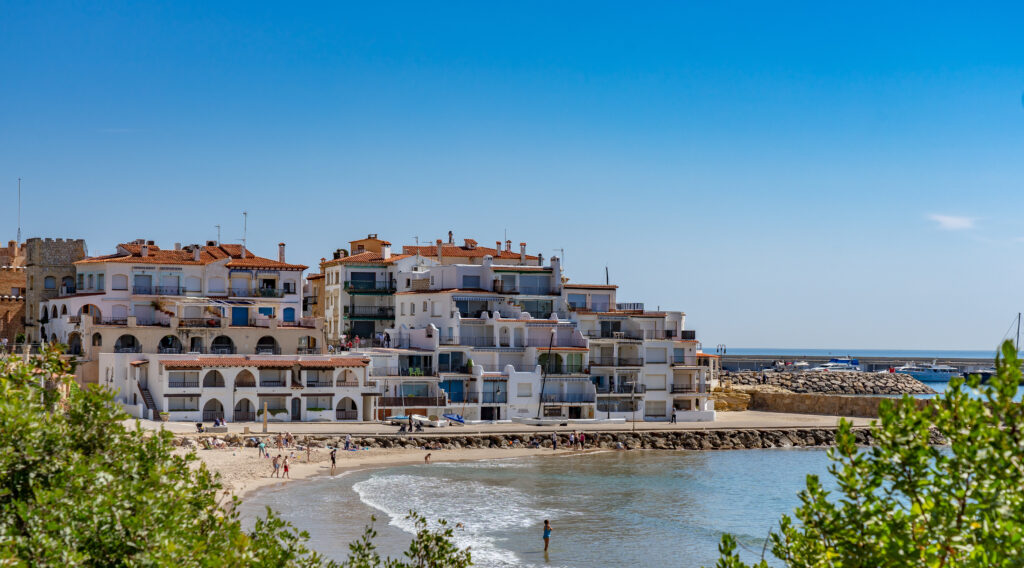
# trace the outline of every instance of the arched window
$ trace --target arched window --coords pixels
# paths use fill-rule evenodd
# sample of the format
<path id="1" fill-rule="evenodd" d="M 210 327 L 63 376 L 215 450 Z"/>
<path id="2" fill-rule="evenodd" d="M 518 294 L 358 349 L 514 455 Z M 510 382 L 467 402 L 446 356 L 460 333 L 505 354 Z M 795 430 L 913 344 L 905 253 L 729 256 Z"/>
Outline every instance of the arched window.
<path id="1" fill-rule="evenodd" d="M 56 319 L 58 316 L 57 306 L 55 304 L 52 308 L 51 314 L 51 318 Z"/>
<path id="2" fill-rule="evenodd" d="M 275 339 L 270 336 L 265 336 L 260 338 L 255 349 L 257 354 L 280 354 L 280 349 Z"/>
<path id="3" fill-rule="evenodd" d="M 158 347 L 158 352 L 161 353 L 177 354 L 182 352 L 182 345 L 178 337 L 171 335 L 166 335 L 160 341 Z"/>
<path id="4" fill-rule="evenodd" d="M 224 420 L 224 411 L 222 403 L 216 399 L 210 399 L 205 404 L 203 408 L 203 421 L 211 421 L 217 419 Z"/>
<path id="5" fill-rule="evenodd" d="M 141 352 L 141 346 L 138 341 L 133 335 L 126 334 L 119 337 L 115 343 L 114 349 L 115 353 L 134 353 Z"/>
<path id="6" fill-rule="evenodd" d="M 210 347 L 211 353 L 218 354 L 231 354 L 235 353 L 235 347 L 232 340 L 228 337 L 223 335 L 215 338 L 212 342 Z"/>
<path id="7" fill-rule="evenodd" d="M 223 376 L 218 370 L 211 370 L 204 376 L 203 383 L 203 387 L 210 388 L 225 387 L 225 382 Z"/>
<path id="8" fill-rule="evenodd" d="M 62 305 L 61 308 L 61 315 L 67 315 L 67 307 L 66 305 Z"/>
<path id="9" fill-rule="evenodd" d="M 97 332 L 92 335 L 92 346 L 102 346 L 102 336 L 101 334 Z"/>
<path id="10" fill-rule="evenodd" d="M 47 276 L 44 280 L 44 289 L 48 290 L 52 290 L 56 289 L 56 278 L 52 276 Z"/>
<path id="11" fill-rule="evenodd" d="M 254 375 L 248 370 L 243 370 L 235 377 L 235 387 L 256 387 L 255 379 Z"/>

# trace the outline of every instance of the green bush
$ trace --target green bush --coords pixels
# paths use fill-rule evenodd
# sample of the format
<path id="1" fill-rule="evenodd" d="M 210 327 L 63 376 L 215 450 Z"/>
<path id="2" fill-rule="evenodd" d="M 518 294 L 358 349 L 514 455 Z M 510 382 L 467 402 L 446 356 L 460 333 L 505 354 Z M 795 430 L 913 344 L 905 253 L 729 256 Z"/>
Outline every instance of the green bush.
<path id="1" fill-rule="evenodd" d="M 976 375 L 966 380 L 966 385 L 980 392 L 980 398 L 970 398 L 963 379 L 952 379 L 946 392 L 934 398 L 929 406 L 919 410 L 911 397 L 882 405 L 879 420 L 872 429 L 874 444 L 869 448 L 857 448 L 850 423 L 842 421 L 830 458 L 835 462 L 829 469 L 839 486 L 835 497 L 823 488 L 817 476 L 809 475 L 793 518 L 785 516 L 770 537 L 772 554 L 789 567 L 1004 567 L 1024 565 L 1024 408 L 1013 400 L 1021 380 L 1020 361 L 1012 342 L 1006 341 L 996 359 L 997 373 L 983 386 Z M 720 545 L 720 568 L 745 567 L 736 554 L 736 539 L 725 534 Z M 932 430 L 944 437 L 948 445 L 941 447 L 932 444 Z M 755 566 L 768 566 L 764 559 Z"/>

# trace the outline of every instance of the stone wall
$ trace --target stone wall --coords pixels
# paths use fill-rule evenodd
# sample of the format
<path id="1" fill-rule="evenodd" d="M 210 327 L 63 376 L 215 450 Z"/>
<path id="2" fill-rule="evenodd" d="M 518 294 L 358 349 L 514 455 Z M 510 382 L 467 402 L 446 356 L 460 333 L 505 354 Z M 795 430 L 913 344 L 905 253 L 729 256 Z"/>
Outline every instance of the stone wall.
<path id="1" fill-rule="evenodd" d="M 759 429 L 598 433 L 587 433 L 587 447 L 609 449 L 711 450 L 804 447 L 822 447 L 835 445 L 835 429 L 815 428 L 811 429 Z M 529 447 L 531 440 L 536 437 L 544 448 L 551 448 L 551 433 L 542 431 L 535 434 L 487 434 L 471 435 L 437 434 L 353 436 L 352 441 L 357 447 L 372 448 L 437 449 L 484 448 L 518 448 Z M 207 434 L 193 434 L 177 437 L 173 443 L 179 446 L 208 448 L 215 436 L 233 446 L 255 447 L 261 438 L 272 445 L 273 436 L 262 434 L 239 435 L 229 434 L 214 436 Z M 322 448 L 343 446 L 345 436 L 311 435 L 296 436 L 296 444 Z M 868 445 L 873 441 L 868 429 L 860 428 L 854 430 L 858 444 Z M 559 445 L 568 444 L 568 434 L 559 434 Z M 933 432 L 932 442 L 938 444 L 944 441 Z"/>
<path id="2" fill-rule="evenodd" d="M 911 394 L 935 394 L 934 389 L 906 374 L 891 373 L 841 372 L 817 372 L 813 371 L 797 372 L 777 372 L 769 371 L 765 373 L 769 385 L 774 385 L 796 393 L 814 393 L 876 395 Z M 762 384 L 762 373 L 755 371 L 741 371 L 737 372 L 723 372 L 719 377 L 723 384 L 749 385 Z"/>
<path id="3" fill-rule="evenodd" d="M 752 392 L 749 410 L 773 412 L 874 418 L 879 416 L 879 405 L 883 401 L 895 402 L 892 397 L 857 396 L 842 396 L 822 394 L 809 394 Z M 915 399 L 915 404 L 921 409 L 931 402 L 927 399 Z"/>
<path id="4" fill-rule="evenodd" d="M 39 306 L 42 301 L 57 297 L 60 293 L 62 281 L 69 276 L 74 282 L 76 275 L 73 263 L 86 257 L 86 247 L 84 239 L 53 239 L 31 238 L 26 241 L 24 248 L 27 283 L 27 290 L 25 296 L 25 315 L 27 331 L 31 341 L 40 341 L 45 327 L 39 324 L 40 311 Z M 54 277 L 56 285 L 53 289 L 45 289 L 45 279 L 50 276 Z"/>
<path id="5" fill-rule="evenodd" d="M 24 332 L 25 301 L 26 273 L 23 267 L 0 266 L 0 338 L 6 338 L 9 345 L 13 345 L 18 334 Z"/>

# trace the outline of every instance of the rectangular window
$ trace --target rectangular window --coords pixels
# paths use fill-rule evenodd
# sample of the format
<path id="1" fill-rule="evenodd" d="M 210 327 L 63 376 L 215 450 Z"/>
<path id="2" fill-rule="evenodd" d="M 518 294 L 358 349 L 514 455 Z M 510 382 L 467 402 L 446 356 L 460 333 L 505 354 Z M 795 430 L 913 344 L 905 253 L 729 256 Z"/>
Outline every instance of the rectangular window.
<path id="1" fill-rule="evenodd" d="M 105 274 L 97 274 L 97 282 L 96 289 L 99 291 L 105 291 Z"/>
<path id="2" fill-rule="evenodd" d="M 517 389 L 516 393 L 517 397 L 522 398 L 528 398 L 532 397 L 532 383 L 520 382 L 522 383 L 517 383 Z"/>
<path id="3" fill-rule="evenodd" d="M 409 307 L 410 305 L 410 315 L 415 315 L 416 311 L 416 309 L 415 302 L 410 302 Z"/>
<path id="4" fill-rule="evenodd" d="M 306 409 L 311 411 L 322 410 L 330 410 L 332 403 L 332 396 L 312 396 L 310 397 L 306 397 Z"/>
<path id="5" fill-rule="evenodd" d="M 84 274 L 78 274 L 77 277 L 77 286 L 80 290 L 84 288 Z"/>
<path id="6" fill-rule="evenodd" d="M 666 401 L 653 401 L 649 400 L 645 402 L 645 416 L 658 418 L 666 416 Z"/>
<path id="7" fill-rule="evenodd" d="M 480 276 L 476 275 L 463 275 L 462 280 L 462 288 L 469 289 L 480 289 Z"/>
<path id="8" fill-rule="evenodd" d="M 662 348 L 648 348 L 646 351 L 647 363 L 658 364 L 662 364 L 667 363 L 666 349 Z"/>
<path id="9" fill-rule="evenodd" d="M 570 307 L 575 308 L 586 308 L 586 303 L 587 299 L 586 294 L 568 294 L 568 303 Z"/>
<path id="10" fill-rule="evenodd" d="M 590 310 L 597 312 L 607 312 L 610 306 L 609 299 L 609 295 L 605 294 L 593 294 L 591 297 L 591 301 Z"/>
<path id="11" fill-rule="evenodd" d="M 199 386 L 199 371 L 170 371 L 168 374 L 168 386 L 172 388 L 194 388 Z"/>
<path id="12" fill-rule="evenodd" d="M 646 375 L 644 378 L 644 382 L 648 390 L 666 390 L 666 375 Z"/>
<path id="13" fill-rule="evenodd" d="M 174 397 L 168 399 L 168 410 L 172 412 L 177 411 L 183 412 L 184 411 L 199 411 L 199 397 Z"/>
<path id="14" fill-rule="evenodd" d="M 673 348 L 673 362 L 679 364 L 686 364 L 686 348 Z"/>

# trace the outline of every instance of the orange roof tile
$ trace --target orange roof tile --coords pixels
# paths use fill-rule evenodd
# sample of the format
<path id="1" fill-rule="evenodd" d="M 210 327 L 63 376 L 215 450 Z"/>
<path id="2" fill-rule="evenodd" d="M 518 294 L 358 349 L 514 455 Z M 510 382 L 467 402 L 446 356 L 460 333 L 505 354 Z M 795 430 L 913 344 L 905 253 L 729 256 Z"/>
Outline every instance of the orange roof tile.
<path id="1" fill-rule="evenodd" d="M 148 253 L 144 258 L 141 254 L 142 245 L 134 243 L 123 243 L 118 245 L 117 250 L 114 254 L 91 257 L 75 262 L 74 264 L 88 264 L 109 262 L 139 264 L 204 265 L 230 258 L 227 267 L 251 268 L 275 268 L 283 270 L 305 270 L 308 266 L 283 263 L 267 258 L 255 256 L 251 251 L 245 250 L 246 258 L 242 258 L 242 246 L 237 244 L 222 244 L 218 246 L 200 246 L 199 261 L 195 260 L 194 253 L 190 250 L 164 250 L 155 245 L 148 245 Z"/>
<path id="2" fill-rule="evenodd" d="M 407 254 L 392 254 L 389 259 L 384 259 L 380 253 L 372 252 L 364 252 L 338 259 L 334 259 L 323 263 L 324 267 L 342 264 L 379 264 L 384 265 L 391 264 L 398 260 L 406 258 L 413 255 Z"/>
<path id="3" fill-rule="evenodd" d="M 160 362 L 167 370 L 193 370 L 211 367 L 244 367 L 267 368 L 290 368 L 296 365 L 306 368 L 364 367 L 369 364 L 369 360 L 351 357 L 332 358 L 328 359 L 311 360 L 251 359 L 243 357 L 202 357 L 193 359 L 160 360 Z"/>
<path id="4" fill-rule="evenodd" d="M 467 258 L 474 258 L 483 257 L 489 255 L 495 258 L 512 259 L 520 259 L 519 252 L 499 250 L 493 248 L 477 246 L 471 248 L 450 244 L 442 244 L 442 257 Z M 437 255 L 437 245 L 407 245 L 403 247 L 403 253 L 409 255 L 419 254 L 422 256 L 427 256 L 432 257 Z M 526 260 L 539 260 L 539 256 L 527 255 Z"/>

